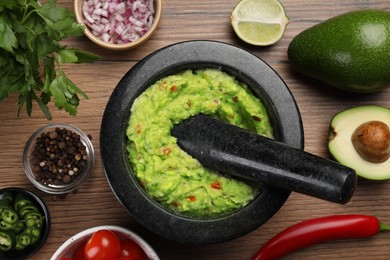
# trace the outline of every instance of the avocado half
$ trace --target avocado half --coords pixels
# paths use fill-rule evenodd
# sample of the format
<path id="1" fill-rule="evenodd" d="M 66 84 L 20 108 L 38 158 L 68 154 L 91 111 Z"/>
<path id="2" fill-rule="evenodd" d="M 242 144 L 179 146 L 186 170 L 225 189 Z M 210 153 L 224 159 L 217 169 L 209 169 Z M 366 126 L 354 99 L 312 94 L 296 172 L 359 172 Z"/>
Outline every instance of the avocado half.
<path id="1" fill-rule="evenodd" d="M 371 105 L 367 105 L 365 106 L 360 106 L 347 109 L 336 114 L 332 119 L 330 125 L 328 139 L 328 148 L 331 154 L 338 162 L 355 170 L 358 175 L 364 178 L 374 180 L 381 180 L 390 179 L 390 159 L 378 163 L 365 160 L 356 149 L 352 141 L 352 137 L 356 129 L 360 126 L 368 122 L 377 121 L 382 122 L 390 128 L 390 109 L 381 106 Z"/>

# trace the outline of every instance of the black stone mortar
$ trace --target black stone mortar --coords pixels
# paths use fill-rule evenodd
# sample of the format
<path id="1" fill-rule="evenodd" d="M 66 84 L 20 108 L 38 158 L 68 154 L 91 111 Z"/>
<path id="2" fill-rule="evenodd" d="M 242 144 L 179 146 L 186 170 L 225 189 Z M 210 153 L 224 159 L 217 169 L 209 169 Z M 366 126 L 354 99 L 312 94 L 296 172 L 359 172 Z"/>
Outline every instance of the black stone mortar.
<path id="1" fill-rule="evenodd" d="M 274 130 L 275 139 L 297 149 L 304 149 L 304 136 L 302 122 L 299 110 L 293 96 L 279 75 L 268 65 L 256 56 L 241 49 L 224 43 L 209 41 L 190 41 L 171 45 L 156 51 L 139 62 L 128 71 L 120 81 L 114 90 L 106 106 L 101 125 L 100 142 L 102 161 L 107 179 L 116 197 L 132 216 L 137 221 L 155 233 L 168 239 L 183 243 L 196 244 L 203 244 L 227 241 L 244 235 L 257 228 L 270 219 L 283 205 L 289 196 L 291 191 L 266 185 L 251 203 L 229 214 L 208 219 L 196 219 L 177 214 L 171 211 L 150 198 L 142 188 L 133 173 L 126 150 L 127 139 L 126 132 L 130 115 L 130 109 L 135 99 L 147 88 L 159 79 L 187 69 L 212 68 L 218 68 L 234 77 L 247 85 L 255 95 L 259 97 L 267 108 Z"/>

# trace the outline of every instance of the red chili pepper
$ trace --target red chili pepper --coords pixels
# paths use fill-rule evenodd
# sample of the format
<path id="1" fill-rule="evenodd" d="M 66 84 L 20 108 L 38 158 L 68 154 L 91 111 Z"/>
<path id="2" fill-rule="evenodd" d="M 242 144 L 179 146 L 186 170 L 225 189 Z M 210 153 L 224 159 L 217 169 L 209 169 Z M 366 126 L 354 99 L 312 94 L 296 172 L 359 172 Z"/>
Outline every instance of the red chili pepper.
<path id="1" fill-rule="evenodd" d="M 390 226 L 382 223 L 374 216 L 351 214 L 352 215 L 334 215 L 313 219 L 303 221 L 288 228 L 278 234 L 266 243 L 255 255 L 252 259 L 255 260 L 261 260 L 266 259 L 268 260 L 277 259 L 300 249 L 322 242 L 334 240 L 358 238 L 367 238 L 375 235 L 381 231 L 390 230 Z"/>

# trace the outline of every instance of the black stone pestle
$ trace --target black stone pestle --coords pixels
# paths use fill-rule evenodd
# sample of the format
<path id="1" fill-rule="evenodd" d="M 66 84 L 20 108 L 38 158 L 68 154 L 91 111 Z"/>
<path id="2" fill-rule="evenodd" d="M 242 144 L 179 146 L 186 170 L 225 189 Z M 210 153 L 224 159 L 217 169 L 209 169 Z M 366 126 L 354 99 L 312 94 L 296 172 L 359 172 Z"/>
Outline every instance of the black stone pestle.
<path id="1" fill-rule="evenodd" d="M 306 152 L 302 150 L 290 147 L 283 143 L 248 131 L 239 127 L 232 125 L 207 115 L 199 114 L 181 122 L 172 129 L 172 135 L 177 138 L 177 143 L 182 149 L 195 158 L 205 167 L 209 169 L 234 176 L 259 182 L 264 184 L 305 194 L 329 201 L 344 204 L 350 200 L 355 190 L 357 178 L 354 170 L 332 161 Z"/>

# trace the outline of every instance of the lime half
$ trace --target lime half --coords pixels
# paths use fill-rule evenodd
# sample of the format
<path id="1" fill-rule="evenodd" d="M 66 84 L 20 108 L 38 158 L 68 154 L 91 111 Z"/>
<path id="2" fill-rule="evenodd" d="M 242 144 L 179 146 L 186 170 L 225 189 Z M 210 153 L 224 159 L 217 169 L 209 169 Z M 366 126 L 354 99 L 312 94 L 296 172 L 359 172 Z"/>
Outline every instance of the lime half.
<path id="1" fill-rule="evenodd" d="M 282 4 L 277 0 L 242 0 L 236 4 L 231 14 L 231 24 L 238 37 L 249 44 L 260 46 L 266 46 L 274 44 L 282 38 L 289 20 Z"/>

